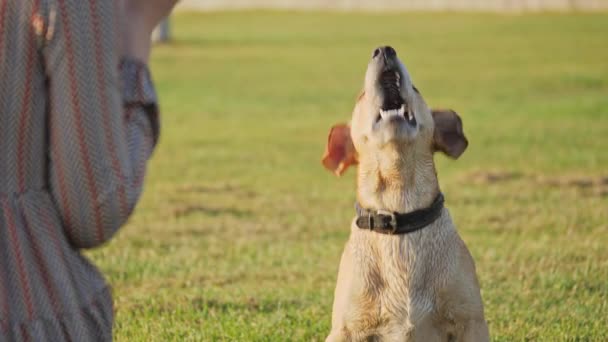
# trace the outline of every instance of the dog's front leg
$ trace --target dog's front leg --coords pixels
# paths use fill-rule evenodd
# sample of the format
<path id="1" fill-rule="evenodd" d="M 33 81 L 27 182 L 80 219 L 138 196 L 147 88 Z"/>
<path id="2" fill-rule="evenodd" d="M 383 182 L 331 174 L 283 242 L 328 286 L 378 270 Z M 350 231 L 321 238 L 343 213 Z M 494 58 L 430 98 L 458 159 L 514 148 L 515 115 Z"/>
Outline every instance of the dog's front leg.
<path id="1" fill-rule="evenodd" d="M 489 331 L 485 321 L 482 317 L 481 319 L 472 319 L 467 322 L 464 332 L 463 336 L 462 341 L 467 342 L 489 342 L 490 338 L 489 337 Z"/>
<path id="2" fill-rule="evenodd" d="M 336 288 L 335 287 L 334 298 L 332 313 L 332 330 L 326 341 L 347 341 L 345 330 L 345 315 L 349 301 L 350 290 L 350 286 L 352 282 L 353 273 L 352 264 L 353 266 L 352 254 L 349 247 L 349 244 L 347 243 L 342 255 L 338 272 Z"/>
<path id="3" fill-rule="evenodd" d="M 330 335 L 326 338 L 325 342 L 346 342 L 352 340 L 350 339 L 349 339 L 347 335 L 343 329 L 336 329 L 331 331 Z"/>

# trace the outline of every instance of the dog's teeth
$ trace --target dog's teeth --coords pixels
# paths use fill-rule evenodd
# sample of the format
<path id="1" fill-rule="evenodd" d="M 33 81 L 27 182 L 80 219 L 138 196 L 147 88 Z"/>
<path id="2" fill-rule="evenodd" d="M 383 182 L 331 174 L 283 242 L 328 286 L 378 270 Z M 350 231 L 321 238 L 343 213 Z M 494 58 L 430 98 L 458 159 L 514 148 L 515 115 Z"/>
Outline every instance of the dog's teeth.
<path id="1" fill-rule="evenodd" d="M 399 87 L 400 87 L 400 74 L 397 72 L 395 73 L 396 77 L 396 86 Z"/>
<path id="2" fill-rule="evenodd" d="M 410 122 L 414 120 L 414 116 L 413 112 L 408 109 L 407 110 L 404 103 L 399 109 L 383 110 L 379 111 L 381 119 L 388 119 L 395 116 L 396 117 L 400 117 L 405 118 L 406 116 L 406 110 L 407 112 L 407 118 Z"/>
<path id="3" fill-rule="evenodd" d="M 405 107 L 403 104 L 398 111 L 398 114 L 401 116 L 405 116 Z"/>
<path id="4" fill-rule="evenodd" d="M 380 115 L 382 119 L 386 119 L 395 116 L 404 116 L 404 113 L 402 109 L 392 109 L 390 110 L 380 110 Z"/>

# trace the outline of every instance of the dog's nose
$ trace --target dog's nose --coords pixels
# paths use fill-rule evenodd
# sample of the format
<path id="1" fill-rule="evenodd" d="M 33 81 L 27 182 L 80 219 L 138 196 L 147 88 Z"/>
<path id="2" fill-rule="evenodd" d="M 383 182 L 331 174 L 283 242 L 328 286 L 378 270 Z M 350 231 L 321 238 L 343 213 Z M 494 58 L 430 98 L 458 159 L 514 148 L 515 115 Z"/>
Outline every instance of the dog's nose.
<path id="1" fill-rule="evenodd" d="M 391 58 L 395 56 L 396 56 L 396 51 L 390 46 L 382 46 L 384 47 L 379 47 L 374 50 L 373 54 L 373 58 L 377 57 L 377 56 L 381 55 L 385 58 Z"/>

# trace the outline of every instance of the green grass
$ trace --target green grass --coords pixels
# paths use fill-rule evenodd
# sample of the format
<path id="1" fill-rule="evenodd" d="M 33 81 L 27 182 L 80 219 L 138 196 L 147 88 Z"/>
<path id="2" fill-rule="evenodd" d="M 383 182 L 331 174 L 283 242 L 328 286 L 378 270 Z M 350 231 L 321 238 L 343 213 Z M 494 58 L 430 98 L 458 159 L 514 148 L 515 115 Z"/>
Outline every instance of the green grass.
<path id="1" fill-rule="evenodd" d="M 569 14 L 502 15 L 492 14 L 373 14 L 238 12 L 233 13 L 179 14 L 174 19 L 175 44 L 157 47 L 151 62 L 163 108 L 163 130 L 160 144 L 151 162 L 144 197 L 131 221 L 110 245 L 89 254 L 105 273 L 114 289 L 117 314 L 115 328 L 116 341 L 224 340 L 229 341 L 322 341 L 329 330 L 333 291 L 340 254 L 347 238 L 354 200 L 354 171 L 339 180 L 323 170 L 319 162 L 330 125 L 348 120 L 372 49 L 384 43 L 394 46 L 410 70 L 416 85 L 432 106 L 453 108 L 461 114 L 470 143 L 468 150 L 458 162 L 437 155 L 440 182 L 453 217 L 475 259 L 491 333 L 494 341 L 608 341 L 608 14 Z"/>

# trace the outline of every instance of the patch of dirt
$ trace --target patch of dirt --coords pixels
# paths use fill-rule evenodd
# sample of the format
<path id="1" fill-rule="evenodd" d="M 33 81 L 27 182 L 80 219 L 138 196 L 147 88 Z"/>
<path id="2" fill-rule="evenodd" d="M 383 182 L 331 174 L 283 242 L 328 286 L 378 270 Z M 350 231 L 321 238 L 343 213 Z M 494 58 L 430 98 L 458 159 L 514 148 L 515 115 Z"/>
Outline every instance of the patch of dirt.
<path id="1" fill-rule="evenodd" d="M 587 196 L 596 195 L 594 196 L 604 197 L 608 196 L 608 176 L 601 176 L 597 177 L 589 176 L 540 176 L 535 179 L 538 184 L 554 188 L 565 189 L 573 189 L 578 191 Z"/>
<path id="2" fill-rule="evenodd" d="M 562 176 L 544 177 L 540 176 L 542 177 L 538 177 L 538 182 L 546 185 L 558 187 L 567 187 L 586 188 L 595 187 L 608 186 L 608 177 L 577 176 Z"/>
<path id="3" fill-rule="evenodd" d="M 201 311 L 209 310 L 222 312 L 235 311 L 251 311 L 256 312 L 271 313 L 286 307 L 301 307 L 303 304 L 299 301 L 295 300 L 287 301 L 261 301 L 253 297 L 244 298 L 240 301 L 222 301 L 211 298 L 198 297 L 191 300 L 191 306 Z"/>
<path id="4" fill-rule="evenodd" d="M 229 207 L 225 208 L 215 208 L 207 207 L 200 205 L 195 205 L 185 204 L 178 206 L 172 210 L 172 215 L 177 218 L 188 216 L 197 213 L 202 213 L 208 215 L 214 216 L 229 215 L 237 217 L 251 216 L 253 214 L 251 212 L 234 208 Z"/>
<path id="5" fill-rule="evenodd" d="M 244 189 L 241 187 L 229 184 L 220 185 L 216 186 L 211 186 L 199 184 L 188 184 L 177 187 L 177 192 L 182 193 L 210 194 L 231 193 L 250 198 L 254 197 L 258 194 L 250 190 Z"/>
<path id="6" fill-rule="evenodd" d="M 243 282 L 246 278 L 246 276 L 242 274 L 237 274 L 230 276 L 218 276 L 213 278 L 204 276 L 194 278 L 194 279 L 187 281 L 187 283 L 182 284 L 182 287 L 187 288 L 187 287 L 198 286 L 203 287 L 211 285 L 214 286 L 222 286 L 231 285 L 239 282 Z"/>
<path id="7" fill-rule="evenodd" d="M 524 176 L 518 172 L 504 171 L 495 170 L 491 171 L 477 171 L 469 174 L 464 177 L 469 182 L 477 184 L 491 184 L 510 181 L 522 178 Z"/>
<path id="8" fill-rule="evenodd" d="M 231 184 L 217 184 L 212 185 L 191 183 L 179 185 L 164 197 L 169 210 L 169 215 L 178 218 L 186 217 L 195 214 L 199 213 L 211 216 L 220 216 L 249 217 L 254 214 L 250 211 L 237 208 L 233 206 L 225 206 L 217 205 L 213 207 L 199 204 L 200 203 L 209 203 L 226 202 L 227 198 L 236 201 L 252 199 L 257 196 L 257 193 Z M 218 198 L 222 198 L 222 201 L 217 201 Z"/>
<path id="9" fill-rule="evenodd" d="M 480 185 L 489 185 L 519 180 L 523 180 L 531 186 L 540 186 L 564 190 L 569 189 L 576 191 L 585 196 L 591 196 L 608 197 L 608 176 L 587 176 L 565 175 L 559 175 L 555 176 L 547 175 L 523 174 L 518 172 L 495 170 L 490 171 L 477 171 L 466 174 L 463 178 L 464 182 Z"/>

